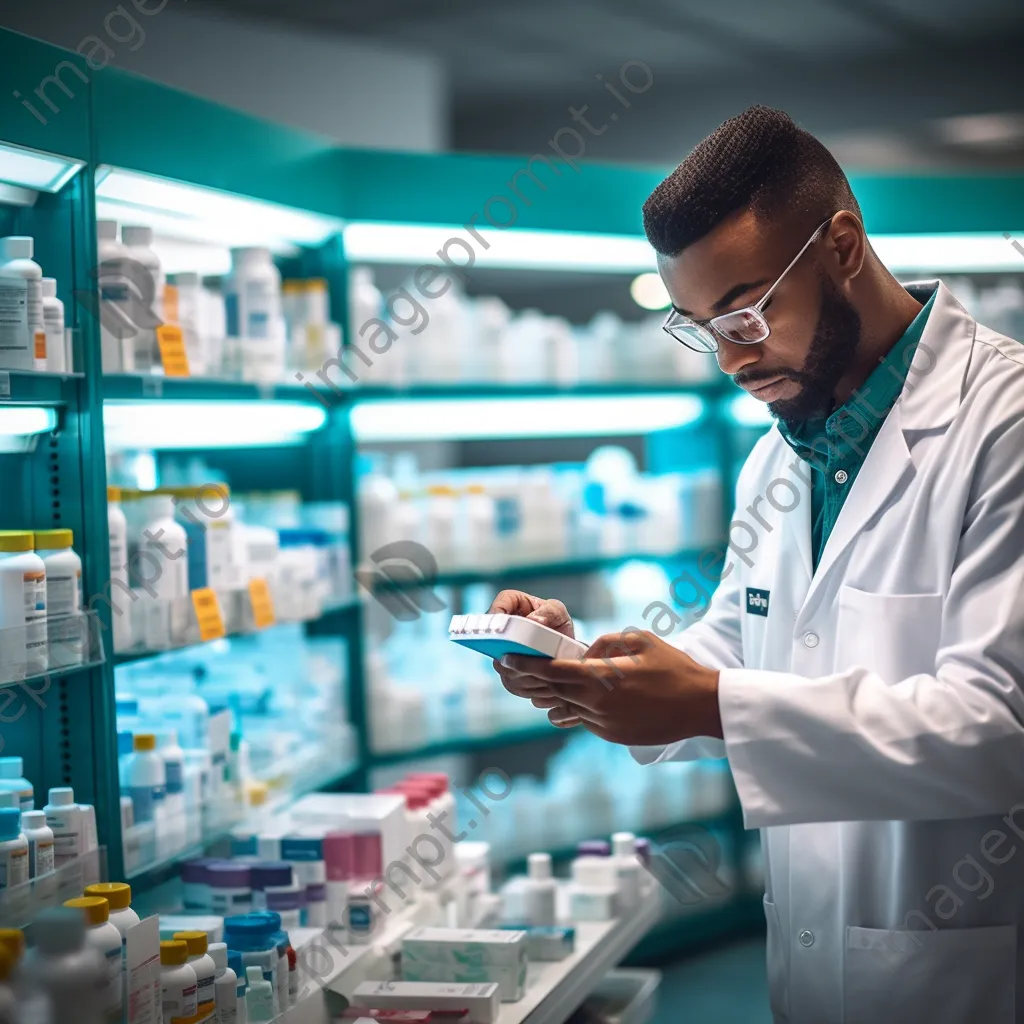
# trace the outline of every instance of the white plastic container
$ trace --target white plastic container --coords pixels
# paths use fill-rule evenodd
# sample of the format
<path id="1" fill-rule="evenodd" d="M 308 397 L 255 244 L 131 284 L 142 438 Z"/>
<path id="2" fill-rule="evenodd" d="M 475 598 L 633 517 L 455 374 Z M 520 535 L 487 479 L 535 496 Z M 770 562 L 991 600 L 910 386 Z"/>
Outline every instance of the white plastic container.
<path id="1" fill-rule="evenodd" d="M 160 943 L 162 1021 L 166 1024 L 173 1019 L 189 1019 L 197 1016 L 197 978 L 193 967 L 188 963 L 189 953 L 187 944 L 183 941 L 165 940 Z"/>
<path id="2" fill-rule="evenodd" d="M 81 911 L 87 925 L 86 944 L 101 954 L 106 965 L 107 977 L 107 1019 L 113 1024 L 120 1024 L 123 1002 L 122 957 L 122 940 L 120 932 L 109 921 L 109 904 L 105 898 L 84 896 L 66 901 L 63 906 Z"/>
<path id="3" fill-rule="evenodd" d="M 54 837 L 54 861 L 57 868 L 80 855 L 82 851 L 82 815 L 79 806 L 75 803 L 73 790 L 69 787 L 57 787 L 49 789 L 49 802 L 44 808 L 47 826 L 52 830 Z"/>
<path id="4" fill-rule="evenodd" d="M 235 523 L 228 485 L 218 483 L 194 487 L 173 488 L 177 520 L 185 531 L 188 544 L 188 565 L 189 587 L 194 590 L 198 588 L 231 589 L 241 585 L 241 571 L 235 564 Z"/>
<path id="5" fill-rule="evenodd" d="M 178 312 L 177 321 L 182 330 L 191 376 L 203 376 L 211 372 L 208 362 L 206 312 L 207 302 L 200 275 L 196 273 L 179 273 L 174 276 L 173 282 L 178 295 Z"/>
<path id="6" fill-rule="evenodd" d="M 628 914 L 639 905 L 642 892 L 642 875 L 643 869 L 636 854 L 636 838 L 633 833 L 621 832 L 612 835 L 612 859 L 614 864 L 618 889 L 618 908 L 620 914 Z"/>
<path id="7" fill-rule="evenodd" d="M 247 987 L 245 999 L 247 1019 L 249 1023 L 272 1021 L 276 1015 L 275 1009 L 274 986 L 269 982 L 264 980 L 262 971 L 259 967 L 251 966 L 246 969 Z"/>
<path id="8" fill-rule="evenodd" d="M 347 327 L 347 344 L 357 347 L 372 362 L 368 366 L 357 356 L 351 356 L 345 361 L 355 381 L 339 369 L 333 379 L 338 386 L 354 383 L 362 379 L 369 381 L 398 383 L 403 379 L 403 346 L 393 344 L 386 351 L 375 353 L 369 343 L 371 339 L 377 339 L 376 347 L 381 349 L 387 337 L 378 337 L 379 325 L 374 325 L 371 321 L 384 319 L 384 306 L 382 294 L 375 285 L 372 270 L 365 267 L 356 267 L 350 275 L 349 302 L 349 321 Z M 359 333 L 366 326 L 365 333 Z"/>
<path id="9" fill-rule="evenodd" d="M 131 312 L 131 285 L 126 272 L 127 248 L 118 241 L 118 222 L 109 220 L 97 220 L 101 333 L 101 358 L 103 373 L 130 372 L 135 369 L 134 354 L 134 333 L 130 324 Z"/>
<path id="10" fill-rule="evenodd" d="M 29 881 L 29 854 L 28 841 L 20 829 L 21 812 L 14 808 L 0 808 L 0 889 L 12 888 Z"/>
<path id="11" fill-rule="evenodd" d="M 108 974 L 104 956 L 86 942 L 87 925 L 82 911 L 65 908 L 45 910 L 35 918 L 32 929 L 33 947 L 23 963 L 23 976 L 28 985 L 43 992 L 48 1000 L 51 1021 L 73 1021 L 77 1024 L 103 1024 L 107 1020 Z"/>
<path id="12" fill-rule="evenodd" d="M 33 370 L 41 356 L 45 368 L 46 338 L 43 322 L 42 293 L 41 289 L 42 269 L 33 261 L 34 241 L 30 236 L 12 236 L 0 239 L 0 369 Z"/>
<path id="13" fill-rule="evenodd" d="M 177 731 L 169 730 L 159 735 L 158 752 L 164 764 L 166 784 L 165 795 L 165 806 L 168 817 L 185 817 L 185 752 L 179 744 Z"/>
<path id="14" fill-rule="evenodd" d="M 23 813 L 21 821 L 23 833 L 28 843 L 28 865 L 30 878 L 40 877 L 54 870 L 54 832 L 47 826 L 45 811 L 29 811 Z"/>
<path id="15" fill-rule="evenodd" d="M 132 799 L 136 823 L 152 822 L 163 818 L 163 804 L 166 793 L 166 770 L 163 758 L 156 751 L 156 735 L 149 733 L 139 733 L 133 737 L 133 754 L 126 760 L 125 775 L 128 792 Z"/>
<path id="16" fill-rule="evenodd" d="M 236 974 L 229 966 L 227 945 L 221 942 L 208 945 L 208 953 L 215 966 L 215 980 L 214 984 L 215 1000 L 215 1013 L 212 1019 L 216 1024 L 237 1024 L 237 996 L 238 980 Z"/>
<path id="17" fill-rule="evenodd" d="M 33 551 L 33 535 L 27 531 L 0 531 L 0 679 L 7 681 L 23 678 L 28 674 L 45 669 L 46 647 L 46 583 L 44 562 Z"/>
<path id="18" fill-rule="evenodd" d="M 98 837 L 94 804 L 77 803 L 81 817 L 82 854 L 86 854 L 98 848 Z"/>
<path id="19" fill-rule="evenodd" d="M 128 575 L 129 554 L 128 549 L 127 521 L 121 505 L 121 488 L 107 486 L 110 575 L 110 592 L 112 599 L 115 593 L 119 596 L 114 600 L 112 610 L 114 645 L 115 651 L 127 651 L 132 645 L 131 616 L 127 607 L 129 586 Z"/>
<path id="20" fill-rule="evenodd" d="M 52 621 L 48 633 L 48 664 L 50 668 L 65 667 L 82 663 L 85 659 L 88 639 L 80 616 L 82 608 L 82 565 L 80 557 L 73 549 L 73 533 L 70 529 L 37 530 L 34 535 L 35 551 L 43 560 L 46 577 L 46 614 Z"/>
<path id="21" fill-rule="evenodd" d="M 84 892 L 85 897 L 98 897 L 106 900 L 108 904 L 109 923 L 117 930 L 121 938 L 121 968 L 122 1004 L 127 1007 L 129 984 L 127 972 L 127 932 L 141 921 L 139 916 L 131 907 L 131 888 L 126 883 L 112 882 L 102 882 L 87 886 Z"/>
<path id="22" fill-rule="evenodd" d="M 135 322 L 134 348 L 135 370 L 145 373 L 162 366 L 154 327 L 150 325 L 154 317 L 158 322 L 163 320 L 163 303 L 165 280 L 159 259 L 152 250 L 153 232 L 151 227 L 124 225 L 121 232 L 126 257 L 136 265 L 132 276 L 134 296 L 132 314 Z"/>
<path id="23" fill-rule="evenodd" d="M 556 923 L 556 884 L 552 876 L 552 861 L 549 853 L 539 852 L 528 855 L 528 877 L 523 886 L 523 894 L 527 923 L 535 927 L 553 927 Z"/>
<path id="24" fill-rule="evenodd" d="M 242 374 L 246 379 L 263 380 L 278 380 L 283 376 L 286 364 L 286 331 L 281 302 L 281 275 L 272 261 L 269 249 L 260 246 L 232 249 L 232 271 L 225 283 L 225 295 L 228 338 L 237 340 Z"/>
<path id="25" fill-rule="evenodd" d="M 67 368 L 65 345 L 65 316 L 64 305 L 57 297 L 57 283 L 55 279 L 43 277 L 41 281 L 41 291 L 44 337 L 44 357 L 40 359 L 37 350 L 34 368 L 51 372 L 65 372 Z"/>
<path id="26" fill-rule="evenodd" d="M 190 612 L 187 603 L 189 592 L 188 563 L 188 542 L 185 530 L 175 518 L 173 499 L 169 493 L 153 492 L 144 499 L 146 520 L 140 532 L 139 549 L 140 574 L 144 574 L 149 588 L 144 615 L 146 645 L 153 649 L 164 649 L 183 639 Z"/>
<path id="27" fill-rule="evenodd" d="M 208 937 L 205 931 L 189 930 L 174 933 L 174 940 L 186 942 L 189 955 L 188 963 L 194 971 L 197 979 L 197 1014 L 201 1016 L 212 1013 L 215 1008 L 215 988 L 216 964 L 208 952 Z"/>
<path id="28" fill-rule="evenodd" d="M 23 758 L 15 756 L 0 757 L 0 780 L 14 785 L 17 789 L 19 800 L 19 808 L 23 813 L 34 809 L 34 789 L 32 784 L 23 774 L 24 769 Z"/>

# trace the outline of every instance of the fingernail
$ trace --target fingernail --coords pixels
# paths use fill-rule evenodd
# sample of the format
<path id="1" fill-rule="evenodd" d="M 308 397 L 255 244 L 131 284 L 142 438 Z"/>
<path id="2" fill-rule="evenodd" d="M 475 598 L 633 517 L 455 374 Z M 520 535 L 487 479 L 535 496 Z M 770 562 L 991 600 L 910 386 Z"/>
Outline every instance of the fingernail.
<path id="1" fill-rule="evenodd" d="M 509 668 L 511 667 L 510 660 L 510 655 L 506 654 L 501 657 L 500 662 L 503 667 Z"/>

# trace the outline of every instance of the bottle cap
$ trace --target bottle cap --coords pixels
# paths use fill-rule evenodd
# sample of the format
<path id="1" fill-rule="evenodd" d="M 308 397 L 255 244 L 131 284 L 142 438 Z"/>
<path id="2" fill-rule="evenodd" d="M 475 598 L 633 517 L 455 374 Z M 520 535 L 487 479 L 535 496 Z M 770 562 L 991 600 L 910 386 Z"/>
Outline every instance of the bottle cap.
<path id="1" fill-rule="evenodd" d="M 11 236 L 0 239 L 0 249 L 4 258 L 8 260 L 23 259 L 32 259 L 34 252 L 34 241 L 32 237 L 24 236 Z"/>
<path id="2" fill-rule="evenodd" d="M 187 945 L 184 941 L 172 940 L 165 940 L 160 942 L 160 961 L 162 965 L 169 966 L 175 966 L 185 964 L 188 959 L 189 953 Z"/>
<path id="3" fill-rule="evenodd" d="M 263 984 L 265 980 L 263 976 L 262 968 L 258 966 L 248 966 L 246 969 L 246 976 L 247 984 L 252 987 Z"/>
<path id="4" fill-rule="evenodd" d="M 86 926 L 85 915 L 79 910 L 63 907 L 44 910 L 34 919 L 32 927 L 33 944 L 36 951 L 48 956 L 62 956 L 80 949 L 84 946 Z"/>
<path id="5" fill-rule="evenodd" d="M 291 864 L 284 862 L 263 862 L 250 865 L 251 886 L 255 890 L 264 890 L 269 887 L 290 886 L 293 881 L 293 872 Z"/>
<path id="6" fill-rule="evenodd" d="M 148 246 L 152 243 L 153 237 L 153 228 L 145 226 L 136 226 L 126 225 L 122 227 L 122 240 L 125 245 L 132 246 Z"/>
<path id="7" fill-rule="evenodd" d="M 199 877 L 191 880 L 198 881 L 204 881 L 209 885 L 215 888 L 244 888 L 249 889 L 251 885 L 251 872 L 250 865 L 231 861 L 207 863 L 200 870 Z"/>
<path id="8" fill-rule="evenodd" d="M 44 811 L 36 810 L 22 812 L 22 829 L 38 829 L 46 826 L 46 816 Z"/>
<path id="9" fill-rule="evenodd" d="M 107 486 L 107 499 L 108 503 L 119 503 L 122 497 L 121 488 L 116 486 Z"/>
<path id="10" fill-rule="evenodd" d="M 208 946 L 208 936 L 205 931 L 193 930 L 179 931 L 173 934 L 173 939 L 185 942 L 190 956 L 202 956 L 206 954 Z"/>
<path id="11" fill-rule="evenodd" d="M 86 921 L 90 926 L 100 925 L 108 921 L 110 908 L 108 902 L 105 898 L 96 896 L 84 896 L 65 901 L 63 905 L 66 907 L 80 910 L 83 914 Z"/>
<path id="12" fill-rule="evenodd" d="M 227 945 L 221 941 L 217 943 L 210 943 L 207 948 L 207 951 L 214 963 L 218 973 L 228 968 L 228 952 Z"/>
<path id="13" fill-rule="evenodd" d="M 73 545 L 73 531 L 69 529 L 53 529 L 49 530 L 35 531 L 34 536 L 36 550 L 53 550 L 69 548 Z"/>
<path id="14" fill-rule="evenodd" d="M 24 953 L 25 945 L 25 938 L 24 933 L 21 929 L 5 928 L 0 930 L 0 948 L 6 949 L 10 954 L 16 963 Z"/>
<path id="15" fill-rule="evenodd" d="M 156 748 L 156 738 L 155 734 L 147 733 L 134 734 L 133 745 L 133 750 L 143 752 L 154 751 Z"/>
<path id="16" fill-rule="evenodd" d="M 49 804 L 55 806 L 68 806 L 74 804 L 74 793 L 72 787 L 57 787 L 49 789 L 48 800 Z"/>
<path id="17" fill-rule="evenodd" d="M 12 807 L 7 808 L 0 808 L 0 841 L 6 841 L 15 839 L 19 836 L 20 832 L 21 813 L 19 809 Z"/>
<path id="18" fill-rule="evenodd" d="M 612 835 L 612 852 L 617 857 L 625 857 L 634 856 L 636 852 L 635 846 L 636 842 L 636 838 L 634 834 L 629 832 L 620 832 Z"/>
<path id="19" fill-rule="evenodd" d="M 24 767 L 22 758 L 15 756 L 9 756 L 7 757 L 0 757 L 0 778 L 5 779 L 14 779 L 22 777 Z"/>
<path id="20" fill-rule="evenodd" d="M 246 783 L 245 791 L 247 800 L 250 806 L 255 807 L 263 806 L 267 802 L 269 795 L 269 788 L 266 783 L 258 780 L 251 780 Z"/>
<path id="21" fill-rule="evenodd" d="M 128 909 L 131 903 L 131 888 L 127 883 L 117 882 L 103 882 L 91 884 L 85 888 L 84 895 L 88 897 L 98 897 L 106 899 L 109 905 L 109 909 L 113 911 Z"/>
<path id="22" fill-rule="evenodd" d="M 552 860 L 550 854 L 546 852 L 538 852 L 529 854 L 528 861 L 528 869 L 529 877 L 534 880 L 546 880 L 552 878 Z"/>
<path id="23" fill-rule="evenodd" d="M 102 241 L 116 241 L 118 230 L 118 222 L 111 220 L 97 220 L 96 225 L 98 238 Z"/>
<path id="24" fill-rule="evenodd" d="M 41 283 L 42 298 L 56 298 L 57 292 L 57 281 L 53 278 L 43 277 Z"/>
<path id="25" fill-rule="evenodd" d="M 33 536 L 31 532 L 27 531 L 5 530 L 0 532 L 0 552 L 24 552 L 33 550 Z"/>
<path id="26" fill-rule="evenodd" d="M 587 840 L 577 844 L 577 856 L 581 857 L 588 856 L 609 856 L 611 852 L 610 844 L 604 840 Z"/>

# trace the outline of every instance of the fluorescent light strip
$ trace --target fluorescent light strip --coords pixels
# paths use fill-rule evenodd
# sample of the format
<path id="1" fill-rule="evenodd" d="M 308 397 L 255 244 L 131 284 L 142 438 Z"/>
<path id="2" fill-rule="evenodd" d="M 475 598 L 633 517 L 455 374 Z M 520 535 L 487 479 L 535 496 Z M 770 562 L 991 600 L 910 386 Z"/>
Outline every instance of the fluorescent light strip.
<path id="1" fill-rule="evenodd" d="M 410 264 L 439 263 L 437 253 L 449 238 L 457 238 L 472 249 L 476 266 L 509 269 L 520 268 L 635 273 L 655 268 L 655 254 L 644 237 L 548 231 L 474 229 L 477 239 L 463 227 L 359 222 L 345 225 L 344 236 L 347 258 L 354 262 Z M 469 257 L 462 245 L 452 245 L 449 250 L 451 260 L 461 265 L 468 262 Z"/>
<path id="2" fill-rule="evenodd" d="M 461 399 L 420 399 L 369 401 L 356 404 L 351 413 L 352 428 L 357 440 L 364 443 L 398 441 L 641 435 L 660 430 L 685 426 L 697 421 L 705 410 L 701 398 L 688 395 L 649 395 L 645 396 L 588 396 L 537 398 Z"/>
<path id="3" fill-rule="evenodd" d="M 456 226 L 352 222 L 344 228 L 346 252 L 352 262 L 403 264 L 440 263 L 437 253 L 449 238 L 458 238 L 471 247 L 476 267 L 577 271 L 635 274 L 656 269 L 655 253 L 643 237 L 544 231 L 478 229 L 481 240 L 473 237 L 465 228 Z M 917 272 L 1024 272 L 1024 258 L 1001 233 L 968 233 L 960 234 L 878 234 L 869 237 L 882 262 L 896 273 Z M 452 261 L 461 265 L 470 261 L 464 245 L 452 245 L 448 251 Z M 1009 234 L 1024 244 L 1024 229 Z"/>
<path id="4" fill-rule="evenodd" d="M 0 181 L 12 185 L 53 193 L 60 191 L 84 166 L 82 162 L 0 142 Z"/>
<path id="5" fill-rule="evenodd" d="M 31 406 L 1 406 L 0 411 L 0 436 L 11 437 L 27 437 L 48 432 L 57 426 L 57 415 L 55 410 L 49 407 Z"/>
<path id="6" fill-rule="evenodd" d="M 97 211 L 99 217 L 152 227 L 155 233 L 169 237 L 227 247 L 262 245 L 276 251 L 293 251 L 296 245 L 318 245 L 342 230 L 342 222 L 336 218 L 214 189 L 116 168 L 102 167 L 97 170 Z"/>
<path id="7" fill-rule="evenodd" d="M 303 443 L 308 434 L 323 427 L 327 420 L 326 410 L 314 404 L 288 401 L 206 401 L 169 400 L 160 402 L 114 401 L 105 403 L 103 411 L 106 444 L 108 449 L 129 450 L 154 450 L 240 448 L 292 445 Z"/>

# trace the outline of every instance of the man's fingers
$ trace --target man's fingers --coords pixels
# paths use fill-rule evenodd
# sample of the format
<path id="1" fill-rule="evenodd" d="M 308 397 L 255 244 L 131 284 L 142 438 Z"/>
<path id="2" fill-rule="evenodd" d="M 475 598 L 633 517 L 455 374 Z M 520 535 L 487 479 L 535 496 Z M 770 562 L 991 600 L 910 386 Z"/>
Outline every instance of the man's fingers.
<path id="1" fill-rule="evenodd" d="M 559 728 L 574 728 L 583 724 L 579 716 L 566 706 L 562 705 L 554 708 L 548 712 L 548 718 L 551 724 Z"/>
<path id="2" fill-rule="evenodd" d="M 608 633 L 597 638 L 591 645 L 586 654 L 587 659 L 596 658 L 601 659 L 626 655 L 637 655 L 654 646 L 656 642 L 654 634 L 637 628 L 630 627 L 619 633 Z"/>
<path id="3" fill-rule="evenodd" d="M 544 600 L 532 611 L 526 617 L 530 619 L 562 633 L 570 637 L 574 636 L 572 618 L 563 602 L 555 600 Z"/>
<path id="4" fill-rule="evenodd" d="M 491 614 L 503 613 L 513 615 L 527 616 L 536 609 L 540 601 L 523 592 L 515 590 L 503 590 L 494 599 L 489 610 Z"/>

